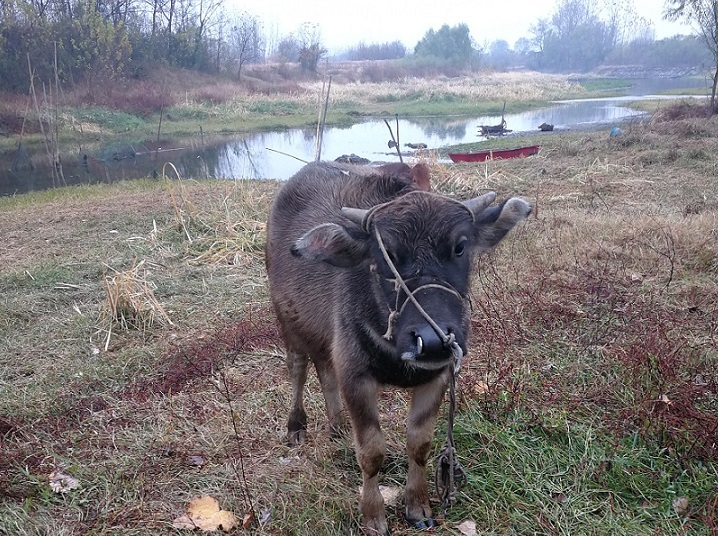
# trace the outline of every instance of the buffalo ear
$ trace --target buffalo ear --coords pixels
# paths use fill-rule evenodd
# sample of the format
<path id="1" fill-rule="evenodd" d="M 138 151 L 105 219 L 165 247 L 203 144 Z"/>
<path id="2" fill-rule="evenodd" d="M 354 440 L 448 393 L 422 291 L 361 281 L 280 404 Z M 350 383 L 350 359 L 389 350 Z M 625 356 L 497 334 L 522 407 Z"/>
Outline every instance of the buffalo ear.
<path id="1" fill-rule="evenodd" d="M 428 166 L 424 163 L 418 163 L 412 168 L 410 174 L 413 182 L 419 190 L 427 191 L 431 191 L 430 175 Z"/>
<path id="2" fill-rule="evenodd" d="M 364 239 L 352 237 L 343 226 L 333 223 L 326 223 L 313 228 L 297 240 L 292 246 L 291 251 L 292 255 L 314 261 L 321 261 L 337 267 L 347 268 L 355 266 L 367 257 L 369 250 L 367 241 Z"/>
<path id="3" fill-rule="evenodd" d="M 529 216 L 532 210 L 531 205 L 526 201 L 520 198 L 512 198 L 502 204 L 485 209 L 476 215 L 476 225 L 478 232 L 479 240 L 478 245 L 480 249 L 486 250 L 492 248 L 501 241 L 504 237 L 515 225 Z"/>

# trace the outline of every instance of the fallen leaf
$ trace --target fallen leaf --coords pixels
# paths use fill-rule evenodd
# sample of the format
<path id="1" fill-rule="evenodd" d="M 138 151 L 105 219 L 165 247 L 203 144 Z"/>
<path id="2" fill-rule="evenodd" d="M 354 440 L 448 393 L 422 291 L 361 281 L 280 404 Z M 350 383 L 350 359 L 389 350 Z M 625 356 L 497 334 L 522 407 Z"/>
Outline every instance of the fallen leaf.
<path id="1" fill-rule="evenodd" d="M 242 528 L 247 529 L 251 527 L 254 522 L 255 518 L 254 513 L 253 511 L 248 511 L 244 516 L 242 522 Z"/>
<path id="2" fill-rule="evenodd" d="M 49 476 L 49 483 L 52 490 L 56 493 L 63 493 L 80 487 L 79 480 L 58 470 L 52 472 Z"/>
<path id="3" fill-rule="evenodd" d="M 477 534 L 476 527 L 476 523 L 471 520 L 466 520 L 460 524 L 456 527 L 463 535 L 468 536 L 476 536 Z"/>
<path id="4" fill-rule="evenodd" d="M 477 394 L 484 394 L 489 392 L 489 386 L 487 382 L 483 381 L 479 381 L 475 384 L 474 389 L 474 393 Z"/>
<path id="5" fill-rule="evenodd" d="M 220 529 L 227 533 L 238 525 L 238 521 L 235 515 L 231 512 L 224 510 L 220 510 L 219 504 L 217 500 L 210 496 L 203 496 L 193 499 L 190 503 L 187 509 L 187 513 L 177 518 L 173 522 L 173 527 L 180 529 L 193 529 L 198 528 L 207 532 L 216 531 Z"/>
<path id="6" fill-rule="evenodd" d="M 689 501 L 687 497 L 678 497 L 672 501 L 673 508 L 678 515 L 684 515 L 688 510 L 689 505 Z"/>
<path id="7" fill-rule="evenodd" d="M 393 506 L 397 504 L 401 493 L 401 488 L 394 486 L 388 486 L 380 485 L 379 490 L 384 500 L 385 504 L 389 506 Z"/>
<path id="8" fill-rule="evenodd" d="M 205 460 L 202 456 L 198 455 L 187 455 L 187 460 L 189 464 L 194 466 L 199 467 L 203 466 L 206 462 Z"/>

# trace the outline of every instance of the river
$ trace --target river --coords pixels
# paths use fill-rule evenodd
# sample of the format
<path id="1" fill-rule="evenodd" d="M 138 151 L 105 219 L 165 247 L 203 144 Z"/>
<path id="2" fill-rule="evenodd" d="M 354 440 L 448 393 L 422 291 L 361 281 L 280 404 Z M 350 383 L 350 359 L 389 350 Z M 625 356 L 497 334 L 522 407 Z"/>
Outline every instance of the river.
<path id="1" fill-rule="evenodd" d="M 107 145 L 93 152 L 69 151 L 61 157 L 65 184 L 108 182 L 125 179 L 160 175 L 166 163 L 171 162 L 183 178 L 288 178 L 306 162 L 315 159 L 316 128 L 242 134 L 230 138 L 212 139 L 199 135 L 188 141 L 162 140 L 158 143 Z M 607 98 L 559 101 L 540 109 L 508 115 L 504 118 L 513 135 L 537 131 L 537 126 L 545 122 L 551 124 L 558 130 L 605 126 L 609 127 L 631 120 L 640 120 L 643 114 L 626 106 L 628 102 L 648 98 L 668 98 L 650 93 L 673 88 L 702 87 L 699 79 L 637 81 L 625 96 Z M 403 151 L 411 152 L 404 143 L 422 143 L 431 149 L 486 139 L 479 134 L 479 125 L 494 125 L 500 121 L 500 116 L 444 116 L 403 118 L 399 120 L 400 143 Z M 387 146 L 391 137 L 383 118 L 371 118 L 350 127 L 329 127 L 324 132 L 321 155 L 323 160 L 333 160 L 343 155 L 354 154 L 372 161 L 399 161 L 396 151 Z M 51 168 L 43 150 L 38 148 L 32 152 L 22 147 L 16 150 L 0 153 L 0 195 L 11 195 L 53 187 Z M 388 118 L 392 128 L 396 130 L 395 118 Z"/>

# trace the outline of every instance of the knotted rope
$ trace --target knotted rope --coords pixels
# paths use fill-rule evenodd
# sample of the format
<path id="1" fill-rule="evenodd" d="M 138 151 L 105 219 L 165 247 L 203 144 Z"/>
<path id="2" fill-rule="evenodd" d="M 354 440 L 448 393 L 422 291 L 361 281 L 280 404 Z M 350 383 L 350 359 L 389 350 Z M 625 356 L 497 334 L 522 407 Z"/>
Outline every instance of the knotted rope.
<path id="1" fill-rule="evenodd" d="M 456 401 L 456 377 L 460 370 L 464 352 L 456 341 L 453 333 L 446 334 L 441 328 L 422 307 L 415 296 L 418 291 L 427 288 L 438 288 L 454 294 L 461 299 L 465 299 L 454 289 L 446 285 L 434 284 L 428 284 L 419 287 L 411 292 L 390 258 L 376 225 L 374 229 L 376 239 L 383 256 L 393 275 L 397 293 L 397 306 L 398 304 L 398 288 L 402 289 L 407 294 L 407 299 L 399 310 L 395 309 L 390 313 L 388 321 L 389 325 L 384 338 L 390 338 L 394 322 L 409 301 L 413 304 L 419 313 L 434 330 L 441 339 L 444 345 L 451 348 L 453 360 L 450 364 L 449 406 L 447 432 L 447 440 L 435 463 L 436 467 L 435 482 L 437 493 L 442 502 L 442 508 L 445 514 L 448 508 L 456 502 L 456 490 L 466 482 L 466 472 L 456 458 L 456 452 L 453 434 L 453 430 Z M 368 219 L 364 222 L 368 226 Z"/>
<path id="2" fill-rule="evenodd" d="M 464 485 L 467 479 L 466 472 L 456 457 L 456 452 L 453 434 L 454 419 L 456 402 L 456 393 L 455 389 L 457 369 L 452 365 L 449 392 L 449 404 L 447 430 L 447 440 L 436 461 L 435 483 L 437 494 L 441 501 L 444 514 L 456 501 L 456 491 Z M 462 352 L 457 344 L 458 352 Z"/>

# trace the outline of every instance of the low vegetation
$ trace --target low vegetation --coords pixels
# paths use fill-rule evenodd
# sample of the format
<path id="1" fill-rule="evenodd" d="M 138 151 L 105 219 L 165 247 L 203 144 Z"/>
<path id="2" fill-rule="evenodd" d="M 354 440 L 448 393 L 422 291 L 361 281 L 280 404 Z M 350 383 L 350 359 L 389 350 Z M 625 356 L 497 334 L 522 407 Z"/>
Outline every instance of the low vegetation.
<path id="1" fill-rule="evenodd" d="M 4 104 L 0 98 L 0 131 L 9 137 L 0 138 L 0 146 L 15 147 L 19 140 L 29 143 L 42 141 L 42 132 L 57 134 L 60 145 L 74 148 L 106 140 L 137 142 L 156 139 L 158 135 L 176 137 L 199 136 L 200 129 L 203 134 L 223 134 L 316 125 L 318 101 L 324 82 L 312 80 L 288 84 L 273 73 L 271 67 L 261 66 L 248 72 L 246 81 L 240 84 L 188 74 L 184 80 L 178 72 L 159 72 L 155 83 L 139 81 L 127 82 L 107 91 L 89 92 L 82 88 L 66 92 L 61 102 L 44 104 L 38 117 L 30 99 L 8 95 Z M 348 62 L 335 65 L 326 73 L 334 79 L 330 94 L 328 124 L 351 124 L 370 114 L 400 114 L 406 116 L 460 114 L 480 115 L 501 113 L 505 101 L 507 112 L 522 111 L 561 97 L 579 97 L 589 94 L 581 85 L 569 81 L 566 76 L 535 73 L 496 73 L 456 78 L 425 79 L 408 76 L 394 83 L 362 81 L 365 71 L 377 68 L 377 62 Z"/>
<path id="2" fill-rule="evenodd" d="M 285 420 L 290 403 L 283 350 L 268 300 L 262 253 L 267 208 L 279 184 L 273 181 L 189 181 L 174 179 L 57 189 L 0 200 L 0 528 L 0 534 L 180 534 L 173 524 L 195 497 L 210 495 L 259 534 L 357 534 L 357 496 L 360 477 L 350 439 L 330 440 L 319 383 L 312 377 L 308 385 L 309 443 L 296 449 L 285 446 Z M 715 534 L 718 529 L 718 331 L 718 182 L 718 156 L 707 149 L 718 142 L 718 122 L 677 112 L 656 115 L 651 123 L 625 127 L 621 137 L 609 138 L 606 131 L 542 135 L 539 156 L 481 164 L 448 165 L 427 154 L 437 191 L 462 197 L 492 189 L 502 198 L 519 193 L 535 203 L 535 214 L 480 264 L 473 299 L 473 340 L 459 380 L 459 402 L 455 434 L 468 481 L 437 532 L 461 535 L 474 521 L 478 533 L 549 534 Z M 402 486 L 407 458 L 402 450 L 408 394 L 386 391 L 380 401 L 389 454 L 382 479 L 389 490 Z M 417 534 L 403 523 L 400 501 L 389 509 L 392 534 Z M 442 444 L 443 417 L 435 441 L 436 455 Z"/>

